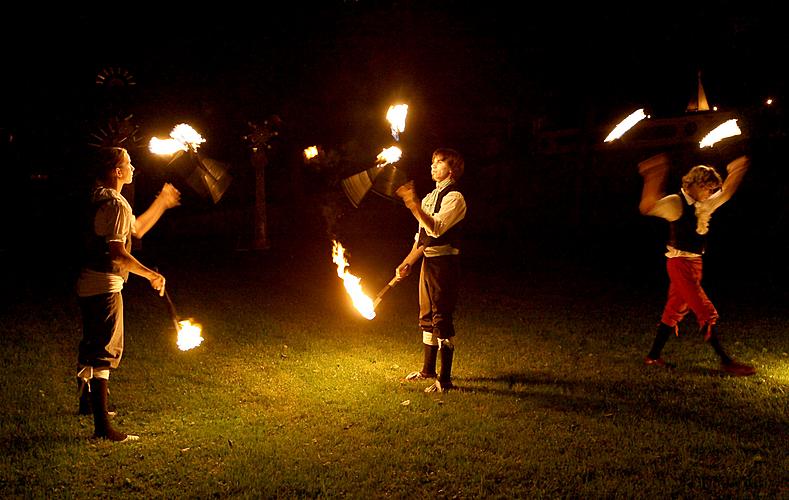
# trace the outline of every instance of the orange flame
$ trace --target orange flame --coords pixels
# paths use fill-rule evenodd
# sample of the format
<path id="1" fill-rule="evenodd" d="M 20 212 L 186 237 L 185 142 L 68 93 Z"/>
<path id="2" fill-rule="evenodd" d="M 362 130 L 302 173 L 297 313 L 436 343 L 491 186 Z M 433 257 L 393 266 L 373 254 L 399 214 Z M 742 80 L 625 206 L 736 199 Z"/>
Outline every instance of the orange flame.
<path id="1" fill-rule="evenodd" d="M 642 108 L 635 111 L 619 123 L 609 134 L 605 139 L 604 142 L 610 142 L 619 138 L 626 132 L 647 116 Z"/>
<path id="2" fill-rule="evenodd" d="M 307 148 L 305 148 L 303 153 L 306 160 L 309 160 L 313 158 L 319 154 L 317 146 L 311 146 Z"/>
<path id="3" fill-rule="evenodd" d="M 700 142 L 700 148 L 711 147 L 717 142 L 726 138 L 741 134 L 741 131 L 737 124 L 737 119 L 731 119 L 719 125 L 705 136 Z"/>
<path id="4" fill-rule="evenodd" d="M 201 333 L 202 328 L 200 324 L 192 323 L 191 320 L 183 320 L 179 322 L 177 345 L 183 351 L 191 349 L 200 345 L 203 340 Z"/>
<path id="5" fill-rule="evenodd" d="M 161 139 L 154 137 L 149 141 L 149 149 L 153 154 L 167 155 L 171 155 L 179 151 L 185 151 L 189 148 L 182 143 L 173 139 Z"/>
<path id="6" fill-rule="evenodd" d="M 405 121 L 408 110 L 408 104 L 397 104 L 389 107 L 386 117 L 391 126 L 391 131 L 393 138 L 397 141 L 399 141 L 399 133 L 403 132 L 405 128 Z"/>
<path id="7" fill-rule="evenodd" d="M 333 243 L 332 260 L 337 266 L 337 274 L 343 281 L 346 291 L 351 298 L 354 306 L 365 319 L 372 320 L 376 316 L 372 299 L 363 293 L 360 283 L 361 279 L 352 274 L 346 269 L 349 265 L 344 255 L 345 250 L 341 243 L 335 240 Z"/>
<path id="8" fill-rule="evenodd" d="M 152 138 L 149 143 L 149 150 L 155 154 L 170 155 L 180 151 L 186 151 L 189 149 L 196 150 L 205 140 L 200 134 L 187 124 L 182 123 L 174 127 L 170 134 L 171 139 L 164 139 Z"/>
<path id="9" fill-rule="evenodd" d="M 385 165 L 399 161 L 402 155 L 402 151 L 396 146 L 392 146 L 392 147 L 384 149 L 377 155 L 376 163 L 381 167 Z"/>

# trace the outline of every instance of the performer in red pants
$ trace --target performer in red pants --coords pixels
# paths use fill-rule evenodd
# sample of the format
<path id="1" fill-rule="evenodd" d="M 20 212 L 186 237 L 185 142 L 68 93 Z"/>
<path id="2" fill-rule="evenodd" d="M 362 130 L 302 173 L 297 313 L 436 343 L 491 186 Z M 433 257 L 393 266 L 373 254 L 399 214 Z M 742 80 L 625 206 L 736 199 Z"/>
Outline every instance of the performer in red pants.
<path id="1" fill-rule="evenodd" d="M 745 376 L 755 374 L 755 369 L 731 358 L 722 347 L 717 328 L 718 312 L 702 288 L 702 256 L 705 250 L 710 221 L 713 213 L 733 196 L 748 169 L 749 159 L 743 155 L 727 165 L 727 176 L 725 182 L 712 166 L 696 165 L 682 178 L 682 187 L 679 193 L 664 196 L 663 189 L 669 165 L 666 154 L 659 154 L 639 163 L 639 173 L 645 178 L 639 210 L 642 214 L 664 218 L 670 223 L 670 235 L 667 247 L 667 270 L 670 280 L 668 297 L 652 347 L 643 362 L 649 366 L 667 367 L 672 366 L 661 357 L 661 352 L 671 334 L 678 332 L 678 324 L 689 311 L 693 311 L 705 340 L 713 347 L 721 362 L 721 370 L 735 376 Z"/>

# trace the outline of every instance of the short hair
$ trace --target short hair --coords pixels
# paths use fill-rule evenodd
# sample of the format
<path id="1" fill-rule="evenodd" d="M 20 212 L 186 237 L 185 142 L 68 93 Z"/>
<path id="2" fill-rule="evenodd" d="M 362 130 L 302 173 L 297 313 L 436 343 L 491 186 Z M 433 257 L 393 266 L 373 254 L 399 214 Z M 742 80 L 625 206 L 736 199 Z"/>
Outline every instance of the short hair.
<path id="1" fill-rule="evenodd" d="M 447 164 L 452 174 L 453 180 L 457 180 L 464 174 L 464 160 L 460 153 L 453 149 L 445 148 L 438 148 L 433 153 L 433 158 L 440 156 Z"/>
<path id="2" fill-rule="evenodd" d="M 684 190 L 694 185 L 701 187 L 720 188 L 723 182 L 721 177 L 713 167 L 702 165 L 697 165 L 690 169 L 690 170 L 686 175 L 682 177 L 682 186 Z"/>
<path id="3" fill-rule="evenodd" d="M 124 153 L 128 153 L 125 148 L 115 147 L 103 147 L 98 150 L 96 157 L 96 163 L 95 170 L 97 179 L 106 180 L 112 171 L 120 165 L 124 158 Z"/>

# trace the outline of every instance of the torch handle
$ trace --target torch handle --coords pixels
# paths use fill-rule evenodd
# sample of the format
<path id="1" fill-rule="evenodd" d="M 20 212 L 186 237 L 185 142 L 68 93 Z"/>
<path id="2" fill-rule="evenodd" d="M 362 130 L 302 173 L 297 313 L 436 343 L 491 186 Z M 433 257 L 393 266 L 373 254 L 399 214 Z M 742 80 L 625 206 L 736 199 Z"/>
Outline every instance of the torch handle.
<path id="1" fill-rule="evenodd" d="M 168 292 L 165 290 L 164 296 L 167 302 L 172 321 L 177 332 L 179 329 L 179 325 L 175 308 L 173 303 L 170 297 Z"/>
<path id="2" fill-rule="evenodd" d="M 383 287 L 379 292 L 373 302 L 373 310 L 377 307 L 381 301 L 384 294 L 401 281 L 405 277 L 399 277 L 395 275 L 386 286 Z M 411 266 L 423 256 L 425 247 L 422 245 L 412 250 L 406 257 L 402 263 Z"/>

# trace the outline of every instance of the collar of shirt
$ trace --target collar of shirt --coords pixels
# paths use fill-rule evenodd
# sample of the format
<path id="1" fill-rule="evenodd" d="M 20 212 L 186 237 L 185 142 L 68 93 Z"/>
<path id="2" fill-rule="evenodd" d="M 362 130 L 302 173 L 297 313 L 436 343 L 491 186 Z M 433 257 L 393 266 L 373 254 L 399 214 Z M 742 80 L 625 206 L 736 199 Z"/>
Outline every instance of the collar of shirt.
<path id="1" fill-rule="evenodd" d="M 701 201 L 696 200 L 691 197 L 682 187 L 681 191 L 688 205 L 695 206 L 700 206 L 713 205 L 717 198 L 721 196 L 722 190 L 719 190 L 712 194 L 707 200 Z"/>
<path id="2" fill-rule="evenodd" d="M 688 205 L 694 205 L 697 201 L 691 197 L 684 189 L 685 188 L 681 188 L 681 191 L 685 200 Z"/>
<path id="3" fill-rule="evenodd" d="M 440 191 L 441 190 L 446 187 L 450 185 L 454 182 L 452 178 L 450 177 L 449 177 L 443 181 L 439 182 L 436 182 L 436 189 Z"/>

